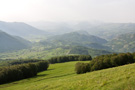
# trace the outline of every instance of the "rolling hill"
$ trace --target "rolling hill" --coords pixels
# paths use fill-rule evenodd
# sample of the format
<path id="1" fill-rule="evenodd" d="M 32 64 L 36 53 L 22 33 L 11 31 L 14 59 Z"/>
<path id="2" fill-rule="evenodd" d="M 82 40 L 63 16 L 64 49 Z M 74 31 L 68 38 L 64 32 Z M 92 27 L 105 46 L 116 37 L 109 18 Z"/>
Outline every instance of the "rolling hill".
<path id="1" fill-rule="evenodd" d="M 103 44 L 108 42 L 104 39 L 100 38 L 96 36 L 90 35 L 86 32 L 82 33 L 81 31 L 81 33 L 77 32 L 70 32 L 72 33 L 61 34 L 63 35 L 58 35 L 48 39 L 48 41 L 55 42 L 59 41 L 65 43 L 88 43 L 86 42 L 90 43 L 94 43 Z"/>
<path id="2" fill-rule="evenodd" d="M 4 52 L 16 50 L 25 49 L 31 46 L 31 42 L 28 41 L 20 37 L 12 36 L 2 31 L 0 31 L 0 52 Z"/>
<path id="3" fill-rule="evenodd" d="M 31 59 L 35 58 L 36 59 L 48 59 L 55 56 L 70 55 L 86 55 L 84 54 L 91 55 L 93 57 L 101 55 L 110 54 L 114 52 L 110 52 L 105 50 L 101 50 L 93 49 L 85 47 L 79 46 L 68 46 L 52 47 L 36 46 L 38 47 L 33 47 L 29 49 L 20 50 L 15 52 L 4 53 L 0 53 L 0 58 L 3 59 L 23 59 L 27 58 Z"/>
<path id="4" fill-rule="evenodd" d="M 90 35 L 85 31 L 79 31 L 77 32 L 73 32 L 60 35 L 54 36 L 50 38 L 49 38 L 46 40 L 41 41 L 40 44 L 47 46 L 80 46 L 96 49 L 111 50 L 109 47 L 102 45 L 108 42 L 104 39 L 100 38 L 96 36 Z"/>
<path id="5" fill-rule="evenodd" d="M 69 55 L 75 54 L 78 55 L 78 54 L 85 55 L 92 55 L 92 57 L 99 56 L 97 55 L 109 54 L 113 52 L 107 51 L 111 49 L 106 46 L 102 45 L 103 44 L 107 42 L 106 40 L 92 35 L 90 35 L 86 32 L 81 33 L 79 32 L 71 32 L 73 33 L 62 34 L 64 35 L 55 36 L 46 40 L 42 41 L 38 43 L 33 43 L 33 44 L 32 48 L 27 48 L 24 50 L 20 50 L 16 52 L 5 53 L 1 53 L 0 56 L 1 59 L 13 59 L 28 58 L 47 59 L 54 56 Z M 17 37 L 13 37 L 15 40 L 20 41 L 22 42 L 20 43 L 27 43 L 29 42 L 21 38 L 16 36 Z M 94 42 L 96 43 L 91 43 Z M 21 47 L 20 49 L 22 49 Z M 99 44 L 100 43 L 102 44 Z"/>
<path id="6" fill-rule="evenodd" d="M 107 43 L 108 46 L 112 48 L 112 50 L 119 52 L 135 52 L 135 33 L 130 34 L 132 33 L 127 33 L 129 34 L 124 34 L 119 36 L 112 40 Z"/>
<path id="7" fill-rule="evenodd" d="M 130 64 L 118 67 L 101 70 L 83 74 L 75 74 L 74 67 L 77 62 L 66 62 L 68 63 L 63 63 L 51 64 L 48 70 L 40 73 L 35 77 L 9 83 L 1 85 L 0 84 L 0 89 L 3 90 L 42 90 L 134 90 L 135 88 L 135 76 L 134 78 L 135 72 L 135 64 Z M 84 61 L 87 62 L 89 61 Z"/>

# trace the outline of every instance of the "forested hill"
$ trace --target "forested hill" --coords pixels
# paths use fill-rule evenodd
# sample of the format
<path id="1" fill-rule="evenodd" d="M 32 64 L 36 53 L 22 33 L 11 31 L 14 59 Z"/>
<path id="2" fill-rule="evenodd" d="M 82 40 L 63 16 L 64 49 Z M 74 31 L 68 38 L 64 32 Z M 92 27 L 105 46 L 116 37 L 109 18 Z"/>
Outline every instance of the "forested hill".
<path id="1" fill-rule="evenodd" d="M 108 47 L 103 45 L 108 42 L 106 40 L 93 35 L 88 34 L 88 32 L 84 31 L 76 31 L 78 32 L 73 32 L 60 35 L 53 36 L 45 40 L 41 41 L 40 40 L 40 44 L 47 46 L 54 46 L 52 47 L 56 46 L 54 47 L 63 46 L 81 46 L 95 49 L 110 50 L 112 50 Z"/>
<path id="2" fill-rule="evenodd" d="M 119 36 L 112 40 L 108 42 L 108 46 L 112 48 L 113 50 L 121 52 L 134 52 L 135 50 L 135 33 L 132 34 L 130 33 L 126 34 L 124 34 Z"/>
<path id="3" fill-rule="evenodd" d="M 108 42 L 106 40 L 95 36 L 83 33 L 75 32 L 70 32 L 72 33 L 68 33 L 61 35 L 55 36 L 49 39 L 51 41 L 58 41 L 68 43 L 68 42 L 75 43 L 79 43 L 77 42 L 82 43 L 90 42 L 93 43 L 97 43 L 102 44 Z"/>
<path id="4" fill-rule="evenodd" d="M 31 43 L 32 42 L 26 41 L 28 40 L 23 39 L 20 37 L 18 37 L 12 36 L 2 31 L 0 31 L 0 52 L 10 51 L 14 50 L 18 50 L 30 47 Z"/>

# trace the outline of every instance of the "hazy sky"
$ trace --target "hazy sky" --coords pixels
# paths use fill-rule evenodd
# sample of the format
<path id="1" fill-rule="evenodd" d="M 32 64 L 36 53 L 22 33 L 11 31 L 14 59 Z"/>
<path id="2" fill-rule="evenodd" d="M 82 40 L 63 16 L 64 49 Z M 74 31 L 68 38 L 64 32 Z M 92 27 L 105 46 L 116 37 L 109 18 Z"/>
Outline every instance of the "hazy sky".
<path id="1" fill-rule="evenodd" d="M 0 0 L 0 21 L 19 21 L 23 22 L 38 21 L 87 21 L 96 20 L 108 22 L 135 22 L 135 0 Z"/>

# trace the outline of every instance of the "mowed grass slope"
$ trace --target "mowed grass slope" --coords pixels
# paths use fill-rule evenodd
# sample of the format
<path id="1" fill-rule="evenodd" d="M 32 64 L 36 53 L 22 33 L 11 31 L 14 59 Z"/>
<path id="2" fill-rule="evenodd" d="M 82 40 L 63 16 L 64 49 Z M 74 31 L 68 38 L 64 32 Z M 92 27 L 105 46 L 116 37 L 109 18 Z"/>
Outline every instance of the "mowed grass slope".
<path id="1" fill-rule="evenodd" d="M 74 68 L 75 64 L 79 61 L 76 61 L 74 62 L 60 63 L 56 64 L 51 64 L 48 70 L 40 73 L 35 77 L 18 81 L 6 84 L 0 85 L 0 90 L 135 90 L 135 64 L 130 64 L 118 67 L 101 70 L 87 73 L 85 74 L 78 74 L 80 75 L 75 74 Z M 87 61 L 81 61 L 84 62 L 89 62 Z"/>

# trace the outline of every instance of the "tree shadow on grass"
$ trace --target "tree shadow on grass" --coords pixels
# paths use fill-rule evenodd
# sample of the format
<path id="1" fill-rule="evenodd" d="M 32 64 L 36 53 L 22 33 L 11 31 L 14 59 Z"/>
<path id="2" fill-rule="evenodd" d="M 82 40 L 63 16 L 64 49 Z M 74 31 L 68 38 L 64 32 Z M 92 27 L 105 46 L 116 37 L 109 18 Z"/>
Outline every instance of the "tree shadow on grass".
<path id="1" fill-rule="evenodd" d="M 55 69 L 47 69 L 47 71 L 53 70 Z"/>
<path id="2" fill-rule="evenodd" d="M 41 81 L 47 79 L 57 78 L 62 77 L 68 76 L 73 74 L 75 73 L 69 73 L 71 74 L 67 74 L 55 76 L 46 78 L 43 78 L 36 81 Z"/>
<path id="3" fill-rule="evenodd" d="M 33 77 L 34 78 L 43 77 L 49 75 L 47 74 L 42 74 L 38 75 Z M 45 70 L 48 71 L 53 70 L 55 69 L 47 69 L 49 70 Z"/>
<path id="4" fill-rule="evenodd" d="M 47 74 L 42 74 L 40 75 L 35 76 L 37 77 L 43 77 L 49 75 Z"/>
<path id="5" fill-rule="evenodd" d="M 55 76 L 47 78 L 45 79 L 56 78 L 67 76 L 74 74 L 75 73 L 69 73 L 71 74 L 67 74 Z"/>

